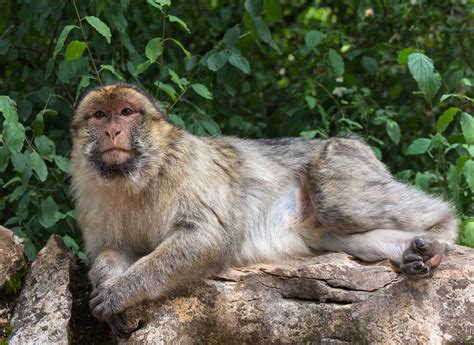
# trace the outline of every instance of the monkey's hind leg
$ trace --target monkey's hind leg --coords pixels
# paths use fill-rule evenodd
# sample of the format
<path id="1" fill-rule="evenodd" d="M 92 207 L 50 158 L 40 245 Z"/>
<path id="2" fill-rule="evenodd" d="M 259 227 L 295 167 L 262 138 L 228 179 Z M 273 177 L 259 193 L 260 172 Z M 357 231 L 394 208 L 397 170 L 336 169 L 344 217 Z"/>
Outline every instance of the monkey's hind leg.
<path id="1" fill-rule="evenodd" d="M 307 178 L 308 193 L 312 202 L 316 219 L 327 229 L 319 238 L 316 249 L 343 251 L 367 261 L 390 259 L 399 265 L 402 272 L 409 275 L 424 274 L 437 267 L 440 263 L 445 250 L 454 240 L 457 227 L 456 219 L 451 206 L 439 199 L 430 196 L 417 189 L 395 181 L 383 164 L 377 160 L 370 147 L 358 140 L 338 138 L 325 142 L 314 164 L 309 168 Z"/>

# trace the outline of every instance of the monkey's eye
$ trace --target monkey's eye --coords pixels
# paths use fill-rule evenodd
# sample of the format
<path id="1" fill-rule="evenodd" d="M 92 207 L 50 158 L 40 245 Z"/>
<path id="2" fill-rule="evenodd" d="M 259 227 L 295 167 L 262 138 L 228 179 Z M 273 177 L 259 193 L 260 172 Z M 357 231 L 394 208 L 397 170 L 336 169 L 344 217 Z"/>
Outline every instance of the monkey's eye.
<path id="1" fill-rule="evenodd" d="M 102 111 L 99 110 L 94 113 L 94 117 L 98 119 L 105 117 L 107 115 Z"/>
<path id="2" fill-rule="evenodd" d="M 125 116 L 127 116 L 133 113 L 133 111 L 129 108 L 124 108 L 123 110 L 122 108 L 121 114 Z"/>

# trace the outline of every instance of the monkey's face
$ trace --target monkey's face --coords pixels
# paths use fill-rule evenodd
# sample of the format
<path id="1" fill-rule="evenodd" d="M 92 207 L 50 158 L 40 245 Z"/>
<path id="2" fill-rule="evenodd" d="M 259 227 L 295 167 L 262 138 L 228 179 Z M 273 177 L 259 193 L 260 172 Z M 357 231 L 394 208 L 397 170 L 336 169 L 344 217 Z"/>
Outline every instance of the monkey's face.
<path id="1" fill-rule="evenodd" d="M 159 116 L 159 113 L 149 98 L 144 93 L 129 85 L 118 84 L 98 88 L 88 93 L 79 104 L 72 125 L 75 145 L 78 145 L 89 166 L 97 171 L 101 177 L 108 179 L 122 176 L 129 177 L 139 173 L 139 169 L 143 167 L 145 154 L 147 145 L 144 125 L 145 117 Z"/>

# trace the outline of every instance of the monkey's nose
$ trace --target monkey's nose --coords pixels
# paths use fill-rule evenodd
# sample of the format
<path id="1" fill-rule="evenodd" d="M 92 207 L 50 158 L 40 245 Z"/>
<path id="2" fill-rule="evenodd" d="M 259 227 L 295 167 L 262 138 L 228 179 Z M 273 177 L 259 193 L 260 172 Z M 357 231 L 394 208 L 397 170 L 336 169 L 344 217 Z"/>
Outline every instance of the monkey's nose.
<path id="1" fill-rule="evenodd" d="M 121 130 L 119 129 L 106 129 L 105 132 L 106 136 L 113 140 L 121 133 Z"/>

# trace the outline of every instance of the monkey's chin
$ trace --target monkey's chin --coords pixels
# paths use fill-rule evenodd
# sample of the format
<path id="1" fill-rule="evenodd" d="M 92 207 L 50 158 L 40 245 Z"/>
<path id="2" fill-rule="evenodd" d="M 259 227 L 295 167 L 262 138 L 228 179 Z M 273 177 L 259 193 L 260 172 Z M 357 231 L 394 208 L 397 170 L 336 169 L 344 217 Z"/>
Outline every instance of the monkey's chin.
<path id="1" fill-rule="evenodd" d="M 119 149 L 113 149 L 102 153 L 102 161 L 108 165 L 116 166 L 119 166 L 126 163 L 131 157 L 131 152 Z"/>

